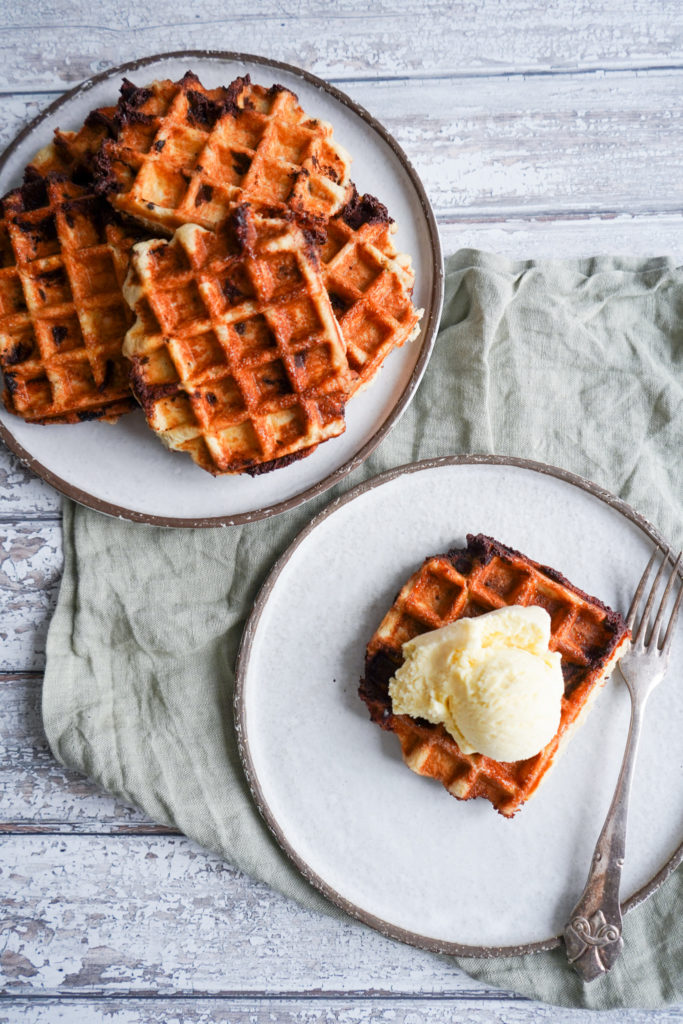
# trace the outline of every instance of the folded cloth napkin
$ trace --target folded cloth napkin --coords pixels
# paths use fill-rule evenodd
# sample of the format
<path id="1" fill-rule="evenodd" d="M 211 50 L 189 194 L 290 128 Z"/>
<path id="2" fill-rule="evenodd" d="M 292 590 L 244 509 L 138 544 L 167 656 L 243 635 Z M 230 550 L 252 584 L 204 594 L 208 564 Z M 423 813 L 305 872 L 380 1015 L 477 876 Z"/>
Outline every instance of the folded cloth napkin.
<path id="1" fill-rule="evenodd" d="M 313 502 L 267 522 L 220 530 L 163 530 L 110 519 L 67 502 L 64 511 L 65 568 L 58 604 L 50 629 L 43 699 L 44 724 L 51 749 L 59 761 L 92 777 L 112 793 L 143 808 L 155 820 L 176 827 L 243 870 L 308 907 L 340 914 L 303 880 L 277 847 L 253 805 L 237 754 L 231 708 L 235 658 L 241 631 L 259 588 L 274 561 L 310 518 L 336 495 L 390 467 L 429 456 L 486 452 L 532 458 L 574 471 L 619 494 L 654 523 L 671 542 L 681 544 L 681 361 L 683 354 L 683 270 L 666 259 L 639 260 L 604 257 L 579 261 L 515 261 L 466 249 L 449 259 L 442 326 L 429 367 L 411 407 L 381 447 L 346 481 Z M 683 871 L 681 867 L 650 900 L 626 915 L 624 956 L 606 978 L 585 986 L 568 966 L 563 949 L 508 959 L 458 961 L 471 976 L 546 1002 L 595 1008 L 659 1006 L 683 1000 Z"/>

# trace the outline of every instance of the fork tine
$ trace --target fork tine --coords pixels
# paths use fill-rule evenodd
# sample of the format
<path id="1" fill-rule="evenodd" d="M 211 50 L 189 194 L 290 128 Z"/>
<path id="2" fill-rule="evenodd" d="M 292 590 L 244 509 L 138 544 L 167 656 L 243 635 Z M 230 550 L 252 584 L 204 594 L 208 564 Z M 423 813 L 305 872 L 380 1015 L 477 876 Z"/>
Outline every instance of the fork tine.
<path id="1" fill-rule="evenodd" d="M 660 627 L 664 614 L 666 602 L 673 585 L 674 581 L 677 577 L 678 570 L 681 560 L 681 553 L 680 551 L 674 564 L 667 583 L 661 598 L 659 608 L 650 635 L 650 643 L 654 642 L 657 647 L 659 645 L 660 635 Z"/>
<path id="2" fill-rule="evenodd" d="M 665 552 L 649 593 L 636 634 L 634 638 L 634 644 L 642 641 L 644 644 L 649 617 L 659 584 L 663 574 L 667 561 L 669 553 L 668 547 Z"/>
<path id="3" fill-rule="evenodd" d="M 678 576 L 679 583 L 679 591 L 670 618 L 667 630 L 663 640 L 662 651 L 662 655 L 668 655 L 670 650 L 673 639 L 673 634 L 674 626 L 681 604 L 683 597 L 683 584 Z M 681 554 L 679 553 L 677 565 L 681 562 Z"/>
<path id="4" fill-rule="evenodd" d="M 635 592 L 628 612 L 626 621 L 629 629 L 632 633 L 636 612 L 648 577 L 657 555 L 660 549 L 656 547 L 653 552 L 646 568 L 642 576 Z"/>

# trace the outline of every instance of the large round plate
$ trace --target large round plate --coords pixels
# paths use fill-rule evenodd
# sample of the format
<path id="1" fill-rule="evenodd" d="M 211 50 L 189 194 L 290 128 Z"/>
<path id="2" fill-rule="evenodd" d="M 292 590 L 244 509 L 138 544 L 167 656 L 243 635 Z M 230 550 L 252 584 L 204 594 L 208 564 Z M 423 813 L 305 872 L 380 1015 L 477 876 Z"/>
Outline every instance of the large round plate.
<path id="1" fill-rule="evenodd" d="M 335 903 L 386 934 L 424 947 L 464 955 L 500 955 L 554 946 L 586 879 L 593 847 L 613 793 L 628 726 L 629 696 L 618 672 L 608 682 L 590 716 L 532 800 L 511 821 L 500 817 L 486 801 L 457 802 L 437 783 L 412 774 L 402 762 L 397 738 L 373 726 L 357 694 L 366 644 L 403 582 L 425 557 L 463 543 L 467 532 L 483 532 L 562 572 L 578 586 L 624 612 L 658 536 L 653 529 L 622 502 L 575 476 L 537 464 L 483 457 L 434 460 L 391 471 L 351 491 L 316 518 L 277 563 L 260 594 L 245 631 L 237 671 L 236 716 L 242 758 L 257 804 L 280 844 L 305 876 Z M 650 699 L 633 790 L 622 892 L 627 909 L 651 892 L 683 857 L 683 799 L 681 743 L 683 626 L 677 632 L 669 674 Z"/>
<path id="2" fill-rule="evenodd" d="M 417 175 L 397 143 L 369 113 L 333 87 L 297 67 L 237 53 L 186 52 L 159 55 L 117 67 L 90 79 L 55 102 L 25 129 L 0 159 L 0 195 L 21 182 L 24 168 L 36 151 L 51 140 L 54 127 L 77 128 L 92 108 L 114 103 L 124 75 L 142 84 L 157 78 L 179 78 L 191 67 L 208 87 L 230 82 L 234 77 L 249 73 L 255 81 L 268 85 L 276 81 L 294 90 L 306 112 L 332 122 L 337 140 L 353 155 L 352 177 L 360 191 L 378 194 L 398 223 L 397 247 L 411 255 L 416 270 L 415 303 L 425 310 L 420 338 L 391 354 L 371 388 L 354 398 L 348 407 L 346 433 L 323 444 L 310 457 L 262 477 L 233 476 L 214 479 L 188 458 L 166 450 L 147 427 L 140 411 L 124 416 L 117 424 L 29 425 L 0 410 L 0 437 L 26 464 L 63 493 L 100 511 L 140 521 L 171 526 L 211 526 L 246 522 L 282 512 L 327 489 L 361 463 L 376 447 L 408 405 L 426 367 L 438 325 L 443 293 L 443 267 L 438 233 L 431 207 Z"/>

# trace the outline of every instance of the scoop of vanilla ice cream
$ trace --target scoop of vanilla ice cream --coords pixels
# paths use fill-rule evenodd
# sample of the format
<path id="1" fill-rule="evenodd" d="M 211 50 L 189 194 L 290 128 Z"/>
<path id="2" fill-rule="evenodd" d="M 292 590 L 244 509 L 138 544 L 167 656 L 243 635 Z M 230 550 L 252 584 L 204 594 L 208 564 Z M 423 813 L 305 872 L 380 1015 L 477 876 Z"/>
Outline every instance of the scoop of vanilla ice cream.
<path id="1" fill-rule="evenodd" d="M 389 691 L 395 713 L 420 717 L 435 724 L 443 724 L 465 754 L 480 753 L 499 761 L 523 760 L 539 752 L 552 738 L 559 727 L 562 695 L 564 690 L 560 654 L 549 650 L 550 617 L 543 607 L 513 605 L 494 610 L 477 617 L 463 619 L 410 640 L 403 645 L 404 662 L 390 682 Z"/>

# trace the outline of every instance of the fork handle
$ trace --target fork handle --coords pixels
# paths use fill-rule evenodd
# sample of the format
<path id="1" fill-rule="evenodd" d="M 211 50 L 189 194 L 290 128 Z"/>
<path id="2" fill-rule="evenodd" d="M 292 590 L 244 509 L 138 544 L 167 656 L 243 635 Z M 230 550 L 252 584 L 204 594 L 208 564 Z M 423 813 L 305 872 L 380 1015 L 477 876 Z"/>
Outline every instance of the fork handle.
<path id="1" fill-rule="evenodd" d="M 631 713 L 629 731 L 621 768 L 614 795 L 595 849 L 586 885 L 582 894 L 570 916 L 564 932 L 564 938 L 568 960 L 584 981 L 592 981 L 609 971 L 620 955 L 623 946 L 622 931 L 622 917 L 619 896 L 622 869 L 624 861 L 628 806 L 646 699 L 634 695 L 629 686 L 631 697 Z"/>

